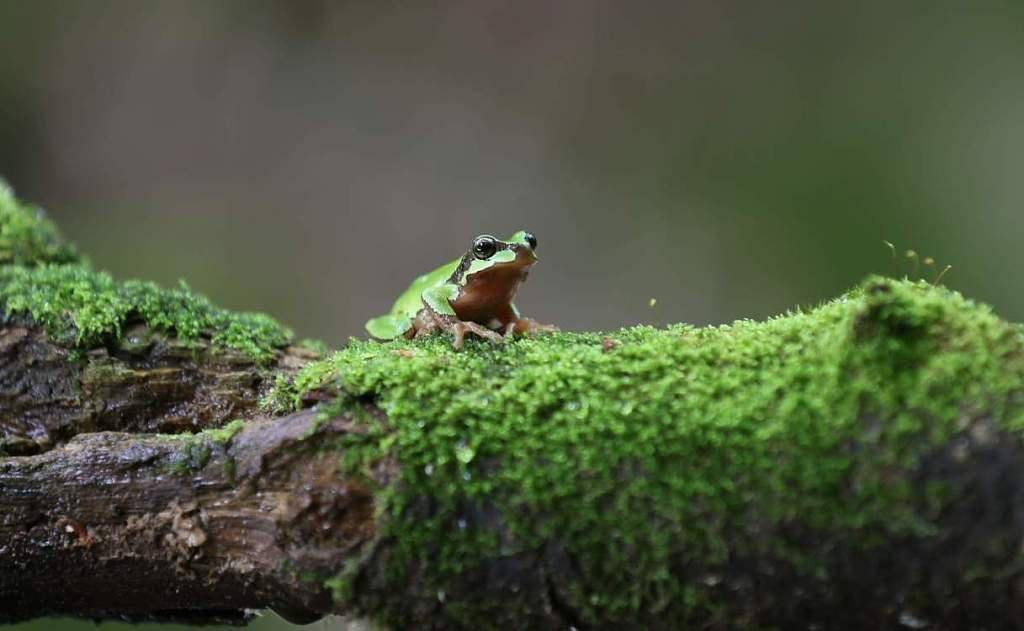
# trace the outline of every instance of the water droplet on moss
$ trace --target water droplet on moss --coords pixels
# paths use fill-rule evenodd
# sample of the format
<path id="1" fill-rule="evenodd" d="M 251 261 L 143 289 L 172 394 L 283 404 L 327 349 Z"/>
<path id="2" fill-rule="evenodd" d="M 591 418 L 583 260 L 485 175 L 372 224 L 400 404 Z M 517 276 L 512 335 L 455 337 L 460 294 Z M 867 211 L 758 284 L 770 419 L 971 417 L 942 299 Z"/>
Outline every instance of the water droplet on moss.
<path id="1" fill-rule="evenodd" d="M 912 613 L 907 611 L 900 613 L 899 622 L 901 626 L 913 629 L 921 629 L 927 627 L 929 623 L 921 619 Z"/>
<path id="2" fill-rule="evenodd" d="M 475 456 L 475 450 L 464 442 L 460 442 L 455 448 L 456 457 L 461 463 L 466 464 L 472 461 Z"/>

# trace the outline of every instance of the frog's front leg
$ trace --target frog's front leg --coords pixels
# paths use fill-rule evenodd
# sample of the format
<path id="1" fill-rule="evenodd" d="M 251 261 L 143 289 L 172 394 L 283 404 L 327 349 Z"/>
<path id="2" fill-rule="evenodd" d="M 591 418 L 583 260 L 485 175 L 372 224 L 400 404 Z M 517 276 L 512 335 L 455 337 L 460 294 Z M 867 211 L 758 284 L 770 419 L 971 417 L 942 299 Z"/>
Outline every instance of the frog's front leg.
<path id="1" fill-rule="evenodd" d="M 415 338 L 431 334 L 437 331 L 447 332 L 453 335 L 453 347 L 457 350 L 462 348 L 466 333 L 472 333 L 480 337 L 496 343 L 502 342 L 504 338 L 500 334 L 474 322 L 460 320 L 449 302 L 458 296 L 458 287 L 451 284 L 446 284 L 423 291 L 422 295 L 424 306 L 417 314 L 414 322 Z"/>
<path id="2" fill-rule="evenodd" d="M 499 344 L 503 339 L 500 334 L 476 323 L 463 321 L 454 316 L 439 314 L 428 307 L 424 307 L 417 315 L 414 321 L 415 338 L 423 337 L 437 332 L 446 332 L 453 335 L 453 347 L 456 351 L 462 348 L 466 333 L 471 333 Z"/>

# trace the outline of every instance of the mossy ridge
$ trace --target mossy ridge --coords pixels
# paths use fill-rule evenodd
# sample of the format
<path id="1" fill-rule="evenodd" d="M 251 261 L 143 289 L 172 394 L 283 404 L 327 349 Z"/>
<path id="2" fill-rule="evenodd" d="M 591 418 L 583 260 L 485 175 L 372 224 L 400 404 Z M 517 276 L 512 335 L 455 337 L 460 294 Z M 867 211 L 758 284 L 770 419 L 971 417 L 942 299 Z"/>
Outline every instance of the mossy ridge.
<path id="1" fill-rule="evenodd" d="M 327 359 L 307 366 L 290 385 L 281 382 L 271 401 L 298 403 L 308 389 L 333 386 L 345 393 L 337 405 L 368 395 L 388 414 L 389 426 L 347 446 L 346 468 L 352 471 L 390 450 L 403 465 L 402 482 L 382 492 L 387 532 L 398 544 L 390 570 L 399 590 L 409 565 L 431 567 L 434 588 L 443 591 L 455 575 L 485 558 L 511 554 L 557 539 L 578 563 L 588 586 L 578 586 L 571 605 L 590 619 L 627 620 L 658 607 L 669 607 L 680 622 L 723 606 L 704 597 L 712 591 L 673 573 L 687 561 L 707 569 L 742 556 L 781 558 L 809 577 L 825 571 L 819 559 L 805 557 L 782 540 L 766 535 L 772 524 L 799 523 L 821 536 L 870 544 L 888 537 L 927 535 L 934 525 L 913 510 L 907 476 L 921 456 L 947 441 L 983 409 L 1006 431 L 1024 432 L 1019 398 L 1024 389 L 1024 337 L 1019 326 L 1004 323 L 987 307 L 926 283 L 873 278 L 835 301 L 761 322 L 741 321 L 720 328 L 636 327 L 609 334 L 619 344 L 606 346 L 603 335 L 562 333 L 504 344 L 470 343 L 464 352 L 452 353 L 449 340 L 357 342 Z M 468 506 L 498 506 L 514 538 L 499 544 Z M 748 523 L 766 524 L 763 532 L 744 534 Z M 436 509 L 428 519 L 419 509 L 426 500 Z"/>
<path id="2" fill-rule="evenodd" d="M 10 188 L 0 178 L 0 265 L 33 265 L 45 263 L 70 263 L 79 262 L 80 258 L 74 246 L 64 240 L 54 224 L 46 218 L 43 210 L 19 204 Z"/>
<path id="3" fill-rule="evenodd" d="M 60 343 L 80 349 L 94 347 L 121 335 L 122 327 L 130 317 L 139 317 L 155 330 L 173 333 L 184 342 L 195 342 L 206 335 L 214 345 L 236 349 L 259 361 L 271 360 L 275 349 L 288 345 L 292 333 L 266 315 L 253 313 L 233 313 L 215 306 L 205 297 L 192 292 L 183 282 L 179 288 L 167 290 L 149 282 L 131 281 L 119 284 L 106 273 L 94 271 L 60 235 L 54 224 L 45 218 L 42 211 L 19 203 L 8 186 L 0 179 L 0 302 L 9 315 L 26 314 L 45 327 L 49 335 Z"/>
<path id="4" fill-rule="evenodd" d="M 207 337 L 212 344 L 241 351 L 258 361 L 270 361 L 275 350 L 289 344 L 291 332 L 266 315 L 254 313 L 234 313 L 213 305 L 207 298 L 193 292 L 183 283 L 176 289 L 164 289 L 151 282 L 133 281 L 118 283 L 107 273 L 94 271 L 84 264 L 42 264 L 35 267 L 12 266 L 0 267 L 0 304 L 8 315 L 26 314 L 43 327 L 57 343 L 80 349 L 96 347 L 121 336 L 123 325 L 132 318 L 140 318 L 155 330 L 171 333 L 187 344 Z"/>
<path id="5" fill-rule="evenodd" d="M 245 421 L 237 418 L 220 428 L 207 430 L 193 434 L 187 434 L 167 435 L 173 440 L 182 444 L 178 457 L 171 465 L 172 472 L 176 474 L 185 474 L 198 471 L 204 468 L 208 463 L 215 451 L 225 455 L 224 469 L 228 477 L 233 480 L 235 476 L 236 466 L 234 459 L 226 455 L 227 449 L 230 445 L 232 440 L 245 426 Z"/>

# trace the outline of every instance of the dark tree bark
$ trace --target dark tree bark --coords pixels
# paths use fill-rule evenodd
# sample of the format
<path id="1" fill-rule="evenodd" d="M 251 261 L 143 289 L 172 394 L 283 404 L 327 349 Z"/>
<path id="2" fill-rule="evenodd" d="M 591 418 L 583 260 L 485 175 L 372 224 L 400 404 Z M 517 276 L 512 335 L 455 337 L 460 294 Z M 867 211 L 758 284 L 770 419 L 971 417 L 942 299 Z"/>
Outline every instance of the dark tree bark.
<path id="1" fill-rule="evenodd" d="M 12 621 L 50 614 L 205 622 L 241 622 L 250 610 L 272 607 L 290 619 L 308 622 L 334 610 L 329 591 L 308 576 L 333 574 L 374 535 L 373 499 L 365 484 L 339 477 L 337 452 L 320 449 L 353 428 L 342 418 L 324 424 L 310 411 L 275 419 L 251 420 L 234 432 L 211 438 L 190 433 L 223 426 L 234 418 L 256 416 L 259 398 L 277 375 L 288 374 L 312 355 L 294 347 L 280 353 L 273 365 L 261 366 L 242 354 L 201 345 L 188 347 L 138 326 L 116 347 L 93 350 L 84 360 L 70 357 L 71 351 L 51 342 L 39 328 L 26 323 L 0 327 L 0 437 L 7 454 L 21 455 L 0 460 L 0 620 Z"/>
<path id="2" fill-rule="evenodd" d="M 223 444 L 197 444 L 184 448 L 179 437 L 108 432 L 81 434 L 61 447 L 33 457 L 0 460 L 0 502 L 4 507 L 0 536 L 0 620 L 11 621 L 50 614 L 70 614 L 92 618 L 119 617 L 205 622 L 245 620 L 246 611 L 270 607 L 292 620 L 310 621 L 334 610 L 330 592 L 308 575 L 331 575 L 374 537 L 373 496 L 364 483 L 340 478 L 335 452 L 320 449 L 352 428 L 343 418 L 322 424 L 311 411 L 280 418 L 252 421 Z M 382 466 L 380 482 L 385 484 L 388 474 Z"/>
<path id="3" fill-rule="evenodd" d="M 52 342 L 43 330 L 25 320 L 16 319 L 0 329 L 0 454 L 25 455 L 39 453 L 84 432 L 115 431 L 134 433 L 189 433 L 222 426 L 233 419 L 250 417 L 258 411 L 260 397 L 268 391 L 278 375 L 288 375 L 316 354 L 293 346 L 283 350 L 270 365 L 261 365 L 243 353 L 206 344 L 185 344 L 138 323 L 129 327 L 123 336 L 106 347 L 91 349 L 83 360 L 80 352 Z"/>

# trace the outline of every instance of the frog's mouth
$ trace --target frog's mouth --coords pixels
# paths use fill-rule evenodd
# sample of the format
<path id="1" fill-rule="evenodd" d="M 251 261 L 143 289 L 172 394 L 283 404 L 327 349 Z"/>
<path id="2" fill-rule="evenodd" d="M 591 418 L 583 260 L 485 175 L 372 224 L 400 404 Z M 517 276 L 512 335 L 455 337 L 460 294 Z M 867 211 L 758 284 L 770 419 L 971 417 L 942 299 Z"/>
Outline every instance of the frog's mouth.
<path id="1" fill-rule="evenodd" d="M 538 258 L 533 250 L 528 247 L 517 244 L 509 244 L 508 249 L 515 253 L 515 259 L 502 263 L 498 263 L 491 268 L 491 270 L 500 270 L 505 268 L 516 269 L 526 272 L 531 266 L 537 262 Z"/>
<path id="2" fill-rule="evenodd" d="M 506 264 L 513 265 L 519 264 L 528 267 L 533 265 L 538 259 L 535 251 L 527 246 L 524 246 L 517 243 L 513 243 L 508 246 L 516 255 L 516 259 Z"/>

